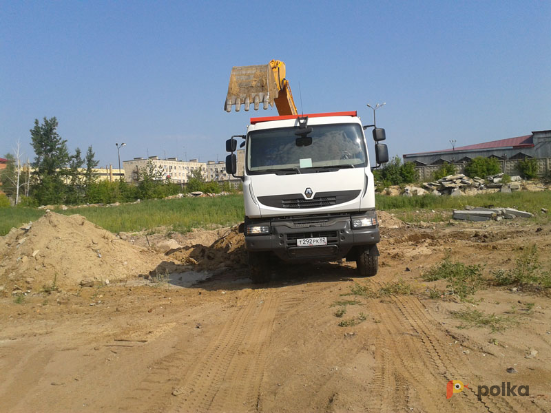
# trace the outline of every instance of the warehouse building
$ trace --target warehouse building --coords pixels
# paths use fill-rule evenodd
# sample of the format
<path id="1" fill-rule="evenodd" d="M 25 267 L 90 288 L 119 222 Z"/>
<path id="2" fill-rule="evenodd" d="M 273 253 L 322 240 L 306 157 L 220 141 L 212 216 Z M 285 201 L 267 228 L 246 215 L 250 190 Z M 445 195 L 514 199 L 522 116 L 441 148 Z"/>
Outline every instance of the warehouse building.
<path id="1" fill-rule="evenodd" d="M 403 155 L 404 162 L 413 162 L 418 166 L 435 165 L 439 165 L 445 162 L 450 163 L 466 163 L 477 157 L 491 157 L 500 160 L 511 160 L 531 158 L 551 158 L 551 130 L 544 131 L 534 131 L 529 135 L 499 140 L 477 144 L 436 151 L 408 154 Z"/>

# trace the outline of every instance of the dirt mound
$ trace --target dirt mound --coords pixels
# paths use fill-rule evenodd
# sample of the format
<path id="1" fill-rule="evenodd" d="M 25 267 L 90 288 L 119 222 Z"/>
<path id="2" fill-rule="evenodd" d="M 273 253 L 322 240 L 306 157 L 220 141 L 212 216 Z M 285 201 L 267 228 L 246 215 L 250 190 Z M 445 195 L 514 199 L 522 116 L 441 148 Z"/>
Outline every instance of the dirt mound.
<path id="1" fill-rule="evenodd" d="M 79 285 L 83 281 L 101 281 L 122 279 L 147 273 L 161 261 L 159 255 L 132 245 L 118 238 L 108 231 L 87 221 L 83 216 L 77 215 L 65 216 L 48 211 L 40 220 L 19 229 L 12 229 L 9 234 L 0 239 L 0 285 L 9 286 L 16 292 L 18 288 L 24 291 L 31 290 L 35 291 L 54 286 L 66 287 Z"/>
<path id="2" fill-rule="evenodd" d="M 379 222 L 380 227 L 385 228 L 400 228 L 404 226 L 405 226 L 404 222 L 394 216 L 394 215 L 384 211 L 377 211 L 377 215 Z"/>
<path id="3" fill-rule="evenodd" d="M 186 264 L 190 264 L 196 266 L 198 270 L 212 270 L 226 268 L 236 268 L 245 265 L 247 262 L 246 252 L 244 244 L 244 235 L 238 232 L 238 227 L 235 226 L 218 235 L 218 237 L 209 247 L 201 242 L 191 246 L 187 246 L 170 251 L 165 254 L 174 260 Z M 200 239 L 202 242 L 206 239 Z"/>

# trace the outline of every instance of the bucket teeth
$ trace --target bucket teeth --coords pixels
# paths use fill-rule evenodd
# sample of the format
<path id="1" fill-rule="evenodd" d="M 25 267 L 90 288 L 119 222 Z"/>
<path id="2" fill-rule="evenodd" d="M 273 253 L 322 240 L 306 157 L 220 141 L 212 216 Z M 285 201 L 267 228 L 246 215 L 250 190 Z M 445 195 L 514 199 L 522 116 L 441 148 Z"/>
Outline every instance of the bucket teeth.
<path id="1" fill-rule="evenodd" d="M 278 94 L 278 86 L 271 69 L 269 65 L 256 65 L 254 66 L 245 66 L 233 67 L 231 72 L 227 95 L 224 108 L 227 112 L 231 112 L 232 106 L 235 106 L 235 111 L 239 113 L 242 103 L 247 112 L 253 102 L 254 110 L 258 110 L 261 102 L 264 110 L 274 105 L 274 100 Z"/>

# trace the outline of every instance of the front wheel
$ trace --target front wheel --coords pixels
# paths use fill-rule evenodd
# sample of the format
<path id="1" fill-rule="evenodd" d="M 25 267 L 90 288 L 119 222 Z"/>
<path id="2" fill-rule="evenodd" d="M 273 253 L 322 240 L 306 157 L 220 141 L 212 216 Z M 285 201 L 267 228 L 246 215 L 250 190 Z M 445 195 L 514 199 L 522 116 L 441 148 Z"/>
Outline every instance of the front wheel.
<path id="1" fill-rule="evenodd" d="M 366 248 L 366 249 L 360 251 L 356 262 L 357 264 L 357 269 L 361 277 L 371 277 L 376 275 L 378 271 L 378 256 L 369 254 L 370 250 Z"/>
<path id="2" fill-rule="evenodd" d="M 270 256 L 269 252 L 254 252 L 248 251 L 249 275 L 250 278 L 254 284 L 261 284 L 269 282 L 270 278 Z"/>

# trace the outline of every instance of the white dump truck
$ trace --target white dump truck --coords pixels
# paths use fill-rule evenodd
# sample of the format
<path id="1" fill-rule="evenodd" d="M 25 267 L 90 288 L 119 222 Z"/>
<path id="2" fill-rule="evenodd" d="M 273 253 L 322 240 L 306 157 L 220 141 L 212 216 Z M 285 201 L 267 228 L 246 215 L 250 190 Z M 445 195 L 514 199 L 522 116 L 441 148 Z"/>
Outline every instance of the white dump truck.
<path id="1" fill-rule="evenodd" d="M 372 127 L 377 166 L 388 161 L 387 145 L 379 143 L 385 139 L 385 131 L 373 125 L 363 126 L 356 112 L 339 112 L 301 115 L 295 113 L 282 116 L 251 118 L 246 135 L 234 135 L 226 143 L 226 150 L 231 153 L 226 158 L 226 173 L 237 174 L 237 145 L 245 148 L 244 170 L 242 175 L 245 210 L 244 231 L 246 246 L 249 256 L 250 278 L 256 283 L 267 282 L 271 276 L 269 267 L 275 258 L 287 261 L 330 261 L 345 258 L 349 261 L 356 261 L 359 275 L 372 276 L 377 273 L 379 252 L 377 247 L 380 237 L 375 204 L 375 185 L 364 130 Z M 225 104 L 225 109 L 261 99 L 256 95 L 236 97 L 231 95 L 231 84 Z M 232 76 L 240 71 L 233 69 Z M 284 105 L 288 108 L 288 97 Z"/>

